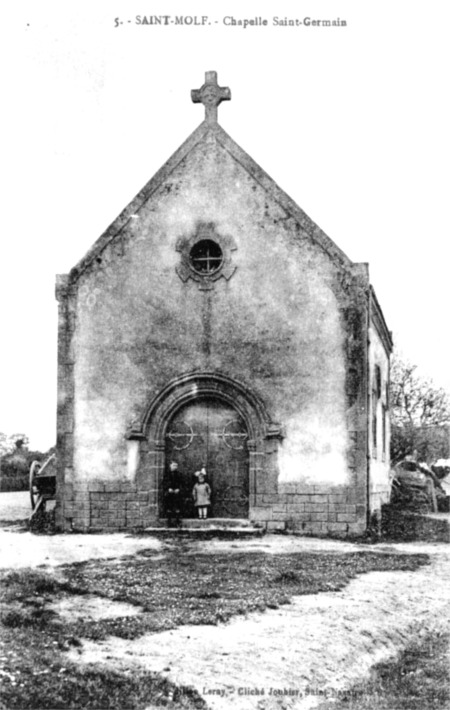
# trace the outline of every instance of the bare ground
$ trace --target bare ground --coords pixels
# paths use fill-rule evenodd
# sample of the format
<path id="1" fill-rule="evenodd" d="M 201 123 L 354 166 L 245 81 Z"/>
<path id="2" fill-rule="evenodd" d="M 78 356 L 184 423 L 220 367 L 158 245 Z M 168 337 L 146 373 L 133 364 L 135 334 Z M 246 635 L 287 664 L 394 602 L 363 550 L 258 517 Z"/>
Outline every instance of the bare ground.
<path id="1" fill-rule="evenodd" d="M 92 559 L 100 559 L 113 558 L 134 554 L 143 549 L 152 549 L 158 551 L 161 547 L 161 542 L 154 538 L 138 538 L 120 533 L 113 533 L 108 535 L 80 534 L 54 535 L 36 535 L 22 529 L 7 528 L 0 531 L 0 568 L 9 568 L 14 569 L 43 566 L 53 567 L 80 562 Z"/>
<path id="2" fill-rule="evenodd" d="M 190 626 L 129 640 L 111 638 L 101 642 L 85 641 L 82 648 L 70 651 L 71 660 L 83 663 L 101 663 L 120 668 L 140 667 L 163 674 L 176 683 L 195 687 L 211 707 L 220 710 L 232 704 L 243 710 L 254 708 L 313 708 L 322 698 L 314 694 L 319 690 L 333 696 L 365 677 L 374 664 L 393 657 L 413 639 L 435 630 L 450 630 L 450 547 L 444 544 L 376 546 L 381 555 L 386 550 L 429 552 L 432 564 L 413 572 L 373 572 L 355 579 L 341 592 L 296 597 L 288 607 L 249 615 L 218 626 Z M 298 538 L 276 538 L 272 536 L 259 541 L 273 552 L 308 548 L 344 551 L 351 544 Z M 203 553 L 212 552 L 218 548 L 242 549 L 241 544 L 214 541 L 202 544 Z"/>
<path id="3" fill-rule="evenodd" d="M 218 626 L 190 626 L 129 640 L 112 637 L 100 642 L 84 640 L 81 648 L 70 650 L 70 658 L 77 663 L 101 663 L 111 667 L 143 668 L 162 673 L 176 683 L 195 687 L 212 709 L 222 710 L 231 704 L 240 709 L 294 708 L 302 710 L 315 707 L 323 698 L 317 692 L 327 692 L 332 697 L 365 677 L 374 663 L 392 658 L 414 639 L 431 632 L 450 631 L 450 545 L 435 543 L 406 543 L 372 546 L 366 548 L 379 553 L 389 552 L 428 553 L 432 564 L 412 572 L 373 572 L 356 578 L 343 591 L 295 597 L 290 605 L 261 613 L 253 613 Z M 117 558 L 146 549 L 154 552 L 154 558 L 164 555 L 164 544 L 152 537 L 134 538 L 125 534 L 37 536 L 11 529 L 0 531 L 1 566 L 14 568 L 43 565 L 58 571 L 58 566 L 95 558 Z M 343 553 L 362 549 L 352 543 L 307 538 L 268 535 L 256 540 L 216 540 L 191 542 L 187 554 L 262 552 L 277 554 L 314 551 Z M 67 619 L 83 616 L 102 618 L 134 613 L 113 602 L 92 598 L 86 607 L 86 597 L 75 597 L 60 603 L 57 613 Z"/>

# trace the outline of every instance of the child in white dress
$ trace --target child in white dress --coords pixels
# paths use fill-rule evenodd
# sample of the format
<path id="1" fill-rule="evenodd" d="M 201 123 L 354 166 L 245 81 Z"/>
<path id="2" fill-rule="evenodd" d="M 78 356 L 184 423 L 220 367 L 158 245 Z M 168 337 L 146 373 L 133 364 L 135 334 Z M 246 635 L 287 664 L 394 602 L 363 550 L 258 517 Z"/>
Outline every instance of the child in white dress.
<path id="1" fill-rule="evenodd" d="M 193 492 L 194 504 L 197 509 L 199 519 L 207 519 L 208 508 L 211 504 L 211 489 L 209 485 L 205 480 L 206 473 L 205 469 L 200 470 L 194 474 L 199 479 L 193 488 Z"/>

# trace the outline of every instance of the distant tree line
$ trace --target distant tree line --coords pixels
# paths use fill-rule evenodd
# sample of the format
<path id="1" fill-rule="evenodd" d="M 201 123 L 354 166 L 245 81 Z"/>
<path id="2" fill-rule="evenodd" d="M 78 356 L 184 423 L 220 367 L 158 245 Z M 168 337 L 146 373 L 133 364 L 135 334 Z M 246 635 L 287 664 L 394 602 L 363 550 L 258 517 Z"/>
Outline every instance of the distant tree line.
<path id="1" fill-rule="evenodd" d="M 29 486 L 29 471 L 32 461 L 36 460 L 41 461 L 46 459 L 54 451 L 51 449 L 47 452 L 32 450 L 28 449 L 29 441 L 27 436 L 21 433 L 9 435 L 0 432 L 0 491 L 14 491 L 27 490 Z"/>
<path id="2" fill-rule="evenodd" d="M 431 464 L 440 459 L 450 459 L 450 399 L 445 390 L 435 386 L 432 381 L 421 376 L 417 371 L 417 367 L 394 355 L 391 370 L 390 408 L 391 412 L 391 460 L 393 465 L 408 455 L 416 456 L 419 461 Z"/>

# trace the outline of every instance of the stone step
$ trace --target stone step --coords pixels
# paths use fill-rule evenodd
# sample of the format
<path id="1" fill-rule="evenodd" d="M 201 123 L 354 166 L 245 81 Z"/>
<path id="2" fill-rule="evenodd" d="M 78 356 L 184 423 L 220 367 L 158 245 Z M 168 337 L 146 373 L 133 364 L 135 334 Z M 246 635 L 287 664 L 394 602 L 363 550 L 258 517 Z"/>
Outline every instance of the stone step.
<path id="1" fill-rule="evenodd" d="M 240 528 L 255 528 L 248 519 L 226 518 L 210 518 L 204 519 L 192 518 L 182 519 L 182 526 L 188 528 L 202 528 L 202 529 L 210 527 L 231 528 L 239 527 Z"/>
<path id="2" fill-rule="evenodd" d="M 166 519 L 160 519 L 156 525 L 145 528 L 144 532 L 151 533 L 171 532 L 174 533 L 211 534 L 218 534 L 243 535 L 250 536 L 263 534 L 263 529 L 254 525 L 247 519 L 225 518 L 210 518 L 205 520 L 199 519 L 182 519 L 179 527 L 169 527 Z"/>

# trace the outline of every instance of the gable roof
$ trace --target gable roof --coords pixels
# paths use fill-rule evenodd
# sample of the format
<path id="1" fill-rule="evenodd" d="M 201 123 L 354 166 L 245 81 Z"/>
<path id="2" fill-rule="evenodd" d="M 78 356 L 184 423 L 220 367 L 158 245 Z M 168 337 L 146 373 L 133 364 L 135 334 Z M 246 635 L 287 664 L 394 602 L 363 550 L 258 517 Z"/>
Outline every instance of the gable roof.
<path id="1" fill-rule="evenodd" d="M 346 255 L 269 176 L 225 131 L 218 123 L 210 123 L 205 120 L 197 128 L 146 184 L 142 189 L 97 240 L 85 255 L 70 272 L 69 277 L 70 282 L 74 283 L 90 264 L 126 226 L 132 218 L 166 180 L 172 172 L 189 154 L 199 143 L 205 142 L 213 136 L 218 143 L 238 162 L 301 227 L 317 245 L 321 247 L 332 259 L 344 267 L 353 267 L 353 263 Z"/>

